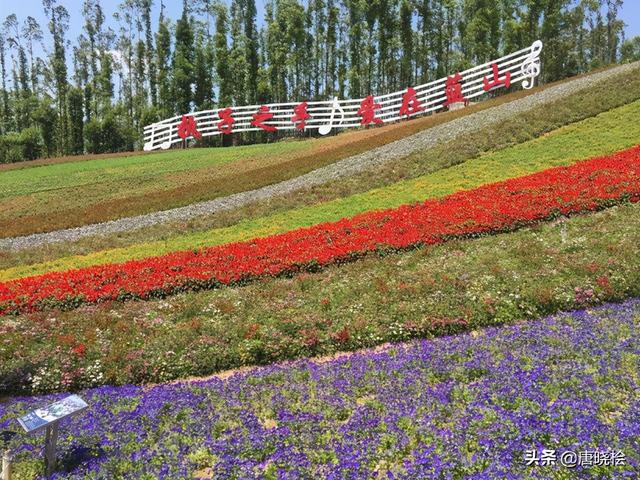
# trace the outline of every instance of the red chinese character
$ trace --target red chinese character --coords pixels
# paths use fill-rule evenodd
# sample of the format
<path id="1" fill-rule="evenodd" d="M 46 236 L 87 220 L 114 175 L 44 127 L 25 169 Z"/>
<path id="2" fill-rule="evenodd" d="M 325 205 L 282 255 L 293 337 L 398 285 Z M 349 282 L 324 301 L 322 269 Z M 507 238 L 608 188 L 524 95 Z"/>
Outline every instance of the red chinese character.
<path id="1" fill-rule="evenodd" d="M 218 111 L 218 115 L 221 121 L 217 123 L 218 129 L 224 134 L 232 134 L 232 126 L 235 120 L 232 116 L 233 112 L 231 108 L 226 108 Z"/>
<path id="2" fill-rule="evenodd" d="M 409 116 L 420 111 L 425 110 L 418 98 L 415 89 L 411 87 L 409 87 L 403 96 L 402 103 L 399 114 L 401 116 L 405 115 Z"/>
<path id="3" fill-rule="evenodd" d="M 178 136 L 184 140 L 190 136 L 192 136 L 197 139 L 200 139 L 202 135 L 197 129 L 197 125 L 195 120 L 193 116 L 187 115 L 183 115 L 180 123 L 177 128 Z"/>
<path id="4" fill-rule="evenodd" d="M 374 96 L 370 95 L 361 102 L 360 108 L 357 112 L 358 115 L 362 117 L 361 125 L 365 125 L 372 122 L 376 124 L 381 124 L 382 120 L 376 117 L 375 116 L 375 110 L 380 109 L 381 105 L 375 102 L 373 97 Z"/>
<path id="5" fill-rule="evenodd" d="M 291 119 L 294 124 L 297 123 L 296 126 L 297 129 L 304 129 L 306 125 L 305 126 L 305 121 L 311 118 L 311 116 L 307 111 L 308 106 L 307 102 L 303 102 L 294 108 L 294 114 Z"/>
<path id="6" fill-rule="evenodd" d="M 504 78 L 499 78 L 499 70 L 497 64 L 492 64 L 493 74 L 493 83 L 486 76 L 483 80 L 484 87 L 483 87 L 486 92 L 498 86 L 503 85 L 507 88 L 509 88 L 511 83 L 511 72 L 506 70 Z"/>
<path id="7" fill-rule="evenodd" d="M 274 115 L 269 110 L 269 106 L 261 106 L 258 112 L 253 115 L 253 120 L 251 123 L 252 126 L 258 127 L 268 132 L 273 132 L 278 131 L 276 127 L 269 125 L 265 125 L 264 122 L 272 119 Z"/>
<path id="8" fill-rule="evenodd" d="M 462 87 L 459 82 L 462 80 L 462 76 L 458 72 L 453 76 L 449 76 L 446 81 L 445 92 L 447 100 L 444 104 L 445 107 L 453 103 L 462 102 L 467 102 L 462 93 Z"/>

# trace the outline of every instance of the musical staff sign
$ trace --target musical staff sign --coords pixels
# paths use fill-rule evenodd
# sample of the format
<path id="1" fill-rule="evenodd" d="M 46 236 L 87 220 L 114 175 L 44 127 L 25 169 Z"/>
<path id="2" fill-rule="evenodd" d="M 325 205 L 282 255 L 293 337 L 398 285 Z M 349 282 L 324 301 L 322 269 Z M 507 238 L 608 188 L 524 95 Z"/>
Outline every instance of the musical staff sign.
<path id="1" fill-rule="evenodd" d="M 452 103 L 469 101 L 497 88 L 506 88 L 520 81 L 524 89 L 531 89 L 540 73 L 540 55 L 543 45 L 541 41 L 536 41 L 531 46 L 498 59 L 432 82 L 376 97 L 370 96 L 363 99 L 329 100 L 230 107 L 196 112 L 170 118 L 144 127 L 144 151 L 167 149 L 189 137 L 199 138 L 208 136 L 229 134 L 237 132 L 291 130 L 295 129 L 316 130 L 322 135 L 326 135 L 336 128 L 350 128 L 370 124 L 383 124 L 440 110 Z"/>

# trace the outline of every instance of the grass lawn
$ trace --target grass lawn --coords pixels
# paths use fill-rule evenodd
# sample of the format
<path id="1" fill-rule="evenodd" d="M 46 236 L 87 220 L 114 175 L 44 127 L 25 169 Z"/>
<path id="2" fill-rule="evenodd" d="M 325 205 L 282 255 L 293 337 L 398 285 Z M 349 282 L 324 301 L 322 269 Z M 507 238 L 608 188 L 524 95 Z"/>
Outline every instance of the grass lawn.
<path id="1" fill-rule="evenodd" d="M 540 138 L 426 175 L 367 192 L 258 219 L 244 221 L 227 228 L 188 234 L 160 242 L 150 242 L 123 248 L 93 253 L 85 256 L 62 258 L 46 263 L 14 267 L 0 271 L 0 281 L 43 273 L 106 263 L 116 263 L 135 258 L 141 258 L 179 250 L 186 250 L 260 237 L 320 223 L 333 221 L 367 211 L 399 206 L 449 194 L 460 190 L 469 189 L 489 183 L 524 175 L 556 166 L 567 165 L 585 157 L 609 154 L 637 144 L 640 140 L 640 101 L 627 105 L 562 128 Z"/>
<path id="2" fill-rule="evenodd" d="M 182 294 L 163 300 L 105 304 L 66 312 L 56 311 L 0 318 L 0 365 L 1 391 L 51 391 L 105 384 L 159 382 L 237 367 L 375 346 L 385 342 L 429 337 L 547 315 L 554 312 L 640 295 L 640 205 L 633 204 L 509 233 L 469 240 L 457 240 L 439 246 L 381 257 L 372 255 L 356 262 L 290 278 L 266 279 L 241 287 Z"/>

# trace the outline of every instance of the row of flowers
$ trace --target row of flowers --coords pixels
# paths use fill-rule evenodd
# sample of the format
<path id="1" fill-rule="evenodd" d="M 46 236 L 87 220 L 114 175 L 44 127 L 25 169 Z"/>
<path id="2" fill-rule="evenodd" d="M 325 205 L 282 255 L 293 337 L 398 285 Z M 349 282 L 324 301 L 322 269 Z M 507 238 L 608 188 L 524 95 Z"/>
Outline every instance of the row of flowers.
<path id="1" fill-rule="evenodd" d="M 640 361 L 640 303 L 637 299 L 594 309 L 571 312 L 502 328 L 490 328 L 467 334 L 392 346 L 319 363 L 305 361 L 239 372 L 227 379 L 164 384 L 153 387 L 101 387 L 79 393 L 91 405 L 87 411 L 62 422 L 58 451 L 61 471 L 51 478 L 64 479 L 315 479 L 568 479 L 637 479 L 640 472 L 640 381 L 637 368 Z M 16 436 L 9 446 L 15 454 L 15 479 L 35 478 L 42 467 L 43 433 Z M 19 430 L 15 418 L 64 396 L 20 397 L 0 403 L 0 430 Z M 566 451 L 578 455 L 568 467 Z"/>
<path id="2" fill-rule="evenodd" d="M 118 264 L 109 264 L 63 272 L 56 272 L 0 283 L 0 314 L 34 311 L 49 307 L 71 308 L 81 304 L 113 300 L 159 297 L 187 289 L 206 288 L 238 283 L 261 276 L 288 274 L 351 260 L 368 252 L 404 249 L 420 245 L 439 243 L 451 237 L 470 236 L 513 229 L 555 216 L 594 210 L 621 200 L 637 201 L 640 197 L 640 146 L 609 156 L 596 158 L 518 178 L 492 184 L 414 205 L 407 205 L 394 209 L 370 212 L 336 222 L 322 224 L 268 237 L 192 251 L 185 251 Z"/>

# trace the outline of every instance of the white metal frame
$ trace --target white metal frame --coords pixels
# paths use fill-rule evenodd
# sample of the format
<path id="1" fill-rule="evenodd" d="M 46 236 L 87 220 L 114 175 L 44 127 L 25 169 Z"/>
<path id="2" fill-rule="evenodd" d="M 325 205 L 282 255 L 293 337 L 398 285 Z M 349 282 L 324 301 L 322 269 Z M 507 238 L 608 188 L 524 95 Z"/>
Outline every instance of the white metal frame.
<path id="1" fill-rule="evenodd" d="M 539 39 L 529 47 L 476 67 L 460 72 L 462 93 L 467 101 L 485 94 L 484 83 L 485 78 L 492 82 L 494 78 L 493 65 L 498 65 L 499 77 L 503 78 L 508 71 L 511 76 L 511 85 L 521 81 L 524 89 L 533 88 L 535 78 L 540 74 L 540 55 L 543 45 Z M 361 126 L 361 118 L 357 113 L 363 99 L 352 99 L 340 100 L 336 99 L 325 101 L 309 101 L 307 110 L 311 117 L 305 121 L 305 130 L 318 130 L 320 134 L 326 135 L 334 128 L 349 128 Z M 179 115 L 144 127 L 144 151 L 167 149 L 183 140 L 178 135 L 177 128 L 183 118 Z M 443 108 L 447 98 L 445 92 L 447 77 L 424 84 L 413 87 L 423 109 L 409 116 L 419 116 Z M 375 102 L 381 106 L 376 111 L 376 118 L 381 119 L 383 123 L 393 122 L 405 117 L 398 114 L 407 89 L 375 97 Z M 264 123 L 280 130 L 295 130 L 297 125 L 291 120 L 294 114 L 293 109 L 302 102 L 290 102 L 287 103 L 266 104 L 274 118 Z M 185 114 L 194 117 L 199 131 L 203 137 L 223 134 L 217 125 L 221 120 L 217 112 L 223 108 Z M 234 121 L 232 131 L 236 133 L 251 131 L 259 131 L 263 129 L 251 125 L 254 115 L 260 109 L 261 105 L 232 107 Z"/>

